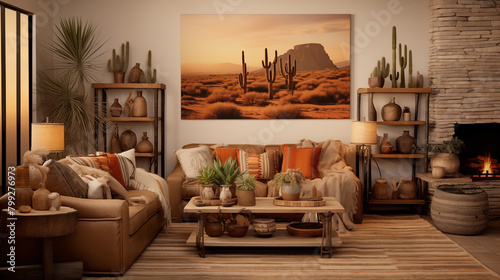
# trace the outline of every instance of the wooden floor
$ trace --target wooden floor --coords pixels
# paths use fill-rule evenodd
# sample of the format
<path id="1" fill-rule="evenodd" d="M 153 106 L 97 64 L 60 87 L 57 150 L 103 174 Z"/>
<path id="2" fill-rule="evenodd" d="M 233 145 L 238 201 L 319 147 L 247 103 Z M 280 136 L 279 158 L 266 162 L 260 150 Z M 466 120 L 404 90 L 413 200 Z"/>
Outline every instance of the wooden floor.
<path id="1" fill-rule="evenodd" d="M 98 279 L 459 279 L 500 279 L 498 275 L 485 267 L 459 246 L 425 220 L 417 216 L 386 216 L 368 215 L 361 224 L 357 225 L 357 231 L 339 234 L 343 242 L 341 248 L 336 248 L 333 258 L 320 258 L 318 248 L 228 248 L 216 247 L 208 249 L 206 258 L 200 258 L 195 248 L 185 243 L 189 235 L 195 228 L 196 223 L 174 223 L 168 233 L 161 233 L 123 277 L 102 277 Z"/>

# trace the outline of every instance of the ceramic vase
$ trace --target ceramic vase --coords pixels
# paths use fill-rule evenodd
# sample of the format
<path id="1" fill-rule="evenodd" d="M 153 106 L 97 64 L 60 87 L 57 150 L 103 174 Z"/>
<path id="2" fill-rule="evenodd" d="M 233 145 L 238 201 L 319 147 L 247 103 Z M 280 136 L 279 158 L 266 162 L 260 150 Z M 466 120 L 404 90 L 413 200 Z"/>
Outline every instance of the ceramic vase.
<path id="1" fill-rule="evenodd" d="M 201 185 L 202 189 L 200 193 L 201 199 L 204 200 L 209 200 L 213 199 L 215 195 L 213 189 L 213 184 L 203 184 L 205 185 Z"/>
<path id="2" fill-rule="evenodd" d="M 110 107 L 110 113 L 112 117 L 120 117 L 123 109 L 118 100 L 118 98 L 116 98 L 115 97 L 114 102 Z"/>
<path id="3" fill-rule="evenodd" d="M 143 136 L 141 141 L 137 144 L 136 151 L 136 152 L 145 153 L 149 153 L 153 152 L 153 145 L 148 139 L 147 132 L 143 132 Z"/>
<path id="4" fill-rule="evenodd" d="M 417 198 L 417 186 L 415 182 L 413 180 L 409 179 L 401 179 L 398 185 L 399 198 L 402 199 L 413 199 Z"/>
<path id="5" fill-rule="evenodd" d="M 431 166 L 434 170 L 435 167 L 440 167 L 444 168 L 446 174 L 455 174 L 459 172 L 460 162 L 459 156 L 453 153 L 438 153 L 434 155 L 433 156 L 431 160 Z"/>
<path id="6" fill-rule="evenodd" d="M 119 153 L 123 151 L 121 147 L 119 133 L 118 129 L 118 125 L 115 125 L 115 127 L 111 138 L 110 149 L 110 153 Z"/>
<path id="7" fill-rule="evenodd" d="M 123 151 L 126 151 L 136 147 L 137 142 L 137 138 L 135 133 L 133 131 L 132 132 L 130 127 L 127 127 L 127 130 L 122 133 L 120 137 L 120 145 Z"/>
<path id="8" fill-rule="evenodd" d="M 224 227 L 222 223 L 217 221 L 218 222 L 212 222 L 208 221 L 210 222 L 205 223 L 205 232 L 208 236 L 213 237 L 219 237 L 223 235 L 224 231 Z"/>
<path id="9" fill-rule="evenodd" d="M 146 117 L 147 115 L 147 104 L 146 100 L 142 95 L 142 91 L 137 91 L 137 95 L 134 100 L 133 104 L 133 108 L 132 112 L 133 117 Z"/>
<path id="10" fill-rule="evenodd" d="M 291 201 L 295 201 L 299 200 L 301 189 L 300 187 L 292 187 L 291 184 L 287 183 L 283 183 L 281 186 L 280 190 L 283 200 Z"/>
<path id="11" fill-rule="evenodd" d="M 414 137 L 413 137 L 409 135 L 409 131 L 405 130 L 402 136 L 399 136 L 396 140 L 396 148 L 399 153 L 406 154 L 410 154 L 413 150 L 414 145 L 415 141 Z"/>
<path id="12" fill-rule="evenodd" d="M 141 75 L 145 74 L 144 73 L 142 69 L 140 67 L 140 63 L 136 63 L 134 67 L 132 67 L 129 73 L 129 83 L 139 83 L 140 81 Z"/>
<path id="13" fill-rule="evenodd" d="M 374 94 L 370 93 L 368 99 L 368 121 L 377 121 L 377 112 L 374 105 L 373 100 L 373 95 Z"/>
<path id="14" fill-rule="evenodd" d="M 381 110 L 381 115 L 383 120 L 386 121 L 399 121 L 401 117 L 402 111 L 401 107 L 397 104 L 395 102 L 395 97 L 393 97 L 390 101 L 390 102 L 383 106 Z"/>
<path id="15" fill-rule="evenodd" d="M 386 179 L 385 179 L 380 178 L 376 179 L 371 191 L 372 191 L 372 197 L 375 199 L 391 199 L 393 195 L 393 192 L 391 188 L 388 184 Z"/>
<path id="16" fill-rule="evenodd" d="M 124 116 L 127 117 L 132 117 L 133 105 L 134 100 L 131 96 L 132 93 L 129 93 L 129 95 L 125 102 L 124 109 Z"/>
<path id="17" fill-rule="evenodd" d="M 49 197 L 50 191 L 46 189 L 45 184 L 41 183 L 38 189 L 34 192 L 32 200 L 32 208 L 35 210 L 49 210 L 51 206 L 51 203 Z"/>
<path id="18" fill-rule="evenodd" d="M 390 142 L 390 138 L 388 137 L 388 133 L 384 133 L 384 135 L 381 142 L 380 149 L 381 153 L 386 154 L 388 154 L 392 152 L 393 147 L 391 143 Z"/>
<path id="19" fill-rule="evenodd" d="M 231 191 L 230 188 L 231 185 L 221 185 L 222 189 L 219 196 L 220 199 L 222 204 L 228 204 L 230 201 L 232 197 Z"/>
<path id="20" fill-rule="evenodd" d="M 15 183 L 16 181 L 15 192 L 15 203 L 14 208 L 18 210 L 21 205 L 27 205 L 31 207 L 32 203 L 32 198 L 34 193 L 30 186 L 30 167 L 27 165 L 22 165 L 17 167 L 15 171 L 16 173 L 16 178 Z"/>

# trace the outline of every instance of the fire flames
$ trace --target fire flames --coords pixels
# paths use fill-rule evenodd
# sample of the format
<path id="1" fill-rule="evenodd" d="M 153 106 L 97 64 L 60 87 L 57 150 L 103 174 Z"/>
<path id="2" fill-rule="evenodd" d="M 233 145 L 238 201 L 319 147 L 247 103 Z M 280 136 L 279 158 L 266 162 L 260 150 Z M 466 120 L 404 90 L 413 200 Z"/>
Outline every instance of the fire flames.
<path id="1" fill-rule="evenodd" d="M 478 156 L 480 157 L 477 157 L 483 161 L 483 166 L 482 173 L 492 173 L 492 160 L 490 155 L 489 154 L 485 157 Z"/>

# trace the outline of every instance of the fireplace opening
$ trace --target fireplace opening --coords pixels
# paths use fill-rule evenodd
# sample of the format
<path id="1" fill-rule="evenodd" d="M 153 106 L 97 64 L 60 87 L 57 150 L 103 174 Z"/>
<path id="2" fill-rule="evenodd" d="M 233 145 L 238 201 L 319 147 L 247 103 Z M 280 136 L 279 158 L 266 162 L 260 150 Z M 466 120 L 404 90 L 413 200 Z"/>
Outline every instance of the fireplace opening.
<path id="1" fill-rule="evenodd" d="M 470 176 L 474 180 L 500 180 L 500 123 L 463 124 L 456 123 L 455 126 L 455 136 L 464 141 L 465 149 L 459 154 L 460 162 L 460 173 Z"/>

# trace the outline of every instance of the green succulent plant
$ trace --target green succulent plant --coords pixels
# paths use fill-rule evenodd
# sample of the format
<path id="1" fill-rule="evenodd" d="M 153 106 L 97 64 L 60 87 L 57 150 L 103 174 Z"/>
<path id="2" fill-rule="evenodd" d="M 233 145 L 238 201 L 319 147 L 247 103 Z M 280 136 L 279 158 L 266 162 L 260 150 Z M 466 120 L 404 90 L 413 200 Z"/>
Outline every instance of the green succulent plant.
<path id="1" fill-rule="evenodd" d="M 201 170 L 200 171 L 200 176 L 197 177 L 198 183 L 204 185 L 208 185 L 217 183 L 216 182 L 216 173 L 214 168 L 212 165 L 208 165 Z"/>
<path id="2" fill-rule="evenodd" d="M 222 163 L 220 159 L 214 160 L 213 166 L 216 174 L 216 180 L 219 185 L 232 185 L 239 173 L 239 170 L 236 159 L 230 158 L 225 161 L 225 163 Z"/>
<path id="3" fill-rule="evenodd" d="M 288 183 L 290 184 L 292 188 L 299 188 L 301 187 L 301 183 L 305 180 L 305 178 L 302 172 L 298 169 L 288 169 L 283 173 L 279 173 L 275 174 L 274 178 L 273 178 L 275 186 L 280 189 L 283 184 Z"/>
<path id="4" fill-rule="evenodd" d="M 255 190 L 255 176 L 251 174 L 247 171 L 244 171 L 246 172 L 241 173 L 236 177 L 235 182 L 236 185 L 238 189 L 242 190 L 246 190 L 251 191 Z"/>

